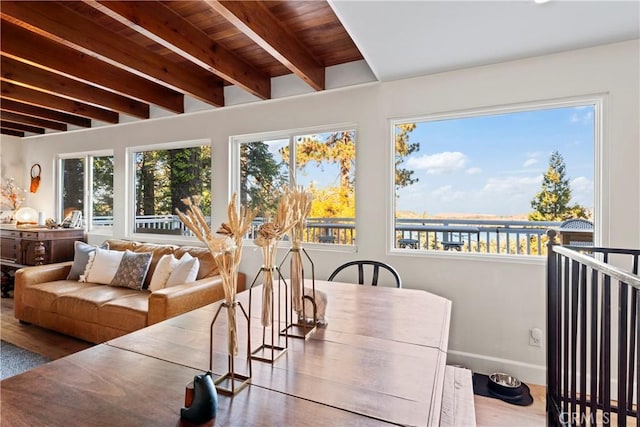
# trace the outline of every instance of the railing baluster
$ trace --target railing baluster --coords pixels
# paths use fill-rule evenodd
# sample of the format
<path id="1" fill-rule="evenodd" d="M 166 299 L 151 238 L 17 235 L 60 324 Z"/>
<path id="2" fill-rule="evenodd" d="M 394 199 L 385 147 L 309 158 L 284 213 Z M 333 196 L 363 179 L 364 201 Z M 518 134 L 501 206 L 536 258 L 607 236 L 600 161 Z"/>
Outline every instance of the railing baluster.
<path id="1" fill-rule="evenodd" d="M 606 274 L 604 278 L 603 301 L 604 314 L 603 315 L 604 325 L 602 333 L 603 339 L 603 353 L 602 357 L 603 363 L 603 372 L 601 377 L 603 384 L 602 391 L 603 409 L 603 413 L 610 416 L 612 412 L 611 401 L 611 384 L 609 379 L 611 378 L 611 277 Z M 605 257 L 605 263 L 606 261 L 607 257 Z"/>
<path id="2" fill-rule="evenodd" d="M 580 318 L 579 322 L 580 338 L 580 370 L 580 425 L 584 425 L 586 421 L 587 405 L 587 308 L 587 265 L 581 265 L 580 272 L 580 288 L 579 292 L 580 296 L 579 309 Z"/>
<path id="3" fill-rule="evenodd" d="M 599 277 L 596 269 L 592 269 L 591 274 L 591 326 L 590 349 L 590 375 L 591 379 L 590 402 L 591 425 L 596 425 L 596 419 L 595 415 L 598 409 L 598 324 L 598 305 L 599 286 L 598 279 Z"/>
<path id="4" fill-rule="evenodd" d="M 635 361 L 637 347 L 636 342 L 637 315 L 636 314 L 638 302 L 637 299 L 637 290 L 632 288 L 631 296 L 630 311 L 629 309 L 630 317 L 629 347 L 628 386 L 628 407 L 631 412 L 633 407 L 634 387 L 634 381 L 633 381 L 635 369 L 634 363 Z"/>
<path id="5" fill-rule="evenodd" d="M 571 393 L 569 381 L 569 362 L 571 349 L 569 340 L 571 336 L 570 329 L 570 306 L 571 296 L 570 265 L 569 258 L 564 258 L 564 298 L 563 323 L 564 328 L 563 359 L 563 384 L 564 386 L 562 395 L 563 397 L 563 413 L 569 413 L 569 404 L 568 397 Z"/>
<path id="6" fill-rule="evenodd" d="M 571 375 L 571 382 L 570 386 L 571 394 L 571 413 L 573 414 L 577 413 L 577 360 L 578 356 L 577 351 L 578 323 L 579 277 L 579 263 L 576 261 L 571 261 L 571 290 L 572 294 L 571 303 L 571 325 L 570 329 L 571 343 L 571 364 L 570 369 Z"/>
<path id="7" fill-rule="evenodd" d="M 627 412 L 626 407 L 627 400 L 626 399 L 627 390 L 626 386 L 627 372 L 627 342 L 628 320 L 627 316 L 628 304 L 628 285 L 623 282 L 619 282 L 618 336 L 618 399 L 618 426 L 622 427 L 626 425 L 626 416 Z"/>

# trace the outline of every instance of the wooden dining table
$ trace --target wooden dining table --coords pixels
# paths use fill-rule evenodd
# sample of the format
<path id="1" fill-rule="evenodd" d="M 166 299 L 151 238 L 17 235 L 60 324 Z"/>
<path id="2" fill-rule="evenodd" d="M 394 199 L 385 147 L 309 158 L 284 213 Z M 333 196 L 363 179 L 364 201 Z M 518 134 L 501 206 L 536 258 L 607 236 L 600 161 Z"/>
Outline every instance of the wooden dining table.
<path id="1" fill-rule="evenodd" d="M 275 335 L 277 345 L 286 347 L 282 356 L 271 362 L 252 360 L 250 385 L 233 396 L 219 394 L 217 417 L 206 424 L 222 426 L 285 426 L 409 425 L 422 426 L 439 424 L 449 328 L 451 301 L 421 290 L 364 286 L 345 283 L 315 281 L 315 289 L 327 294 L 326 325 L 319 327 L 305 339 Z M 185 386 L 196 376 L 210 368 L 210 334 L 211 322 L 221 303 L 217 302 L 6 379 L 0 383 L 2 425 L 103 426 L 170 426 L 191 424 L 180 419 L 180 410 L 185 404 Z M 248 290 L 237 296 L 251 318 L 249 325 L 240 314 L 238 318 L 238 356 L 234 359 L 236 371 L 243 373 L 248 371 L 248 353 L 270 338 L 270 329 L 261 326 L 261 291 L 259 287 L 251 290 L 251 308 Z M 213 377 L 223 374 L 228 366 L 226 313 L 222 311 L 213 328 Z M 286 323 L 283 303 L 279 316 L 274 312 L 274 327 L 280 330 Z"/>

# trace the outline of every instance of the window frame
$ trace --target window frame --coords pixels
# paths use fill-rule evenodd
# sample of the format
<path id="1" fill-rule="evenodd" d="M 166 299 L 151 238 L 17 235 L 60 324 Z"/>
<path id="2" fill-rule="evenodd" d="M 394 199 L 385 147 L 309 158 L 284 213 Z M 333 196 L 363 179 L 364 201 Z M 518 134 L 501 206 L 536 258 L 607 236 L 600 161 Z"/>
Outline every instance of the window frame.
<path id="1" fill-rule="evenodd" d="M 396 234 L 395 229 L 396 196 L 395 181 L 395 129 L 397 125 L 412 122 L 423 122 L 467 118 L 559 108 L 565 108 L 593 105 L 594 109 L 593 183 L 594 187 L 593 225 L 593 239 L 594 245 L 600 245 L 602 241 L 602 228 L 603 206 L 602 199 L 603 177 L 602 172 L 604 139 L 606 135 L 607 104 L 608 94 L 602 93 L 560 98 L 507 104 L 441 112 L 419 115 L 389 118 L 388 157 L 387 165 L 388 169 L 388 193 L 391 202 L 387 206 L 387 212 L 386 255 L 393 255 L 443 258 L 460 257 L 480 258 L 484 260 L 496 260 L 502 262 L 512 262 L 538 264 L 545 264 L 546 256 L 537 255 L 466 252 L 426 249 L 422 250 L 408 250 L 395 247 Z"/>
<path id="2" fill-rule="evenodd" d="M 60 219 L 58 222 L 62 222 L 64 214 L 63 209 L 63 188 L 64 170 L 62 166 L 62 161 L 70 159 L 82 159 L 84 164 L 85 172 L 83 187 L 83 201 L 84 205 L 83 214 L 83 221 L 85 224 L 85 231 L 97 234 L 111 234 L 113 230 L 113 224 L 109 227 L 93 228 L 93 200 L 92 196 L 93 192 L 93 158 L 98 157 L 113 157 L 115 170 L 115 157 L 114 150 L 94 150 L 88 151 L 69 153 L 64 153 L 56 155 L 56 217 Z M 115 184 L 114 186 L 114 201 L 115 199 Z M 108 233 L 98 233 L 104 231 Z"/>
<path id="3" fill-rule="evenodd" d="M 211 170 L 213 171 L 214 149 L 210 138 L 200 138 L 198 139 L 158 143 L 127 147 L 125 150 L 126 166 L 125 177 L 125 203 L 124 234 L 126 238 L 151 242 L 156 241 L 167 241 L 167 239 L 178 242 L 188 243 L 192 245 L 200 241 L 194 236 L 170 235 L 171 236 L 151 233 L 135 233 L 136 181 L 136 161 L 135 157 L 136 153 L 143 151 L 154 151 L 178 149 L 201 147 L 207 145 L 211 147 Z M 212 205 L 213 207 L 213 193 L 212 189 L 213 181 L 213 173 L 209 185 L 211 189 Z"/>
<path id="4" fill-rule="evenodd" d="M 288 139 L 289 143 L 290 157 L 295 160 L 296 154 L 296 147 L 295 136 L 325 133 L 346 130 L 354 130 L 356 137 L 356 153 L 354 161 L 356 174 L 358 169 L 357 162 L 359 147 L 358 141 L 359 131 L 357 124 L 351 122 L 328 125 L 273 131 L 259 132 L 248 134 L 233 135 L 229 137 L 229 177 L 228 200 L 231 200 L 232 195 L 240 192 L 240 144 L 259 141 Z M 357 252 L 358 245 L 357 240 L 351 245 L 347 245 L 336 243 L 303 242 L 305 246 L 311 248 L 319 248 L 331 251 L 352 252 Z M 356 208 L 354 229 L 357 237 L 358 230 L 357 195 L 358 179 L 356 178 L 354 188 L 354 203 Z M 288 172 L 290 177 L 296 176 L 296 168 L 291 162 L 288 166 Z M 245 245 L 255 246 L 253 239 L 244 239 Z M 290 247 L 289 241 L 283 241 L 280 246 Z"/>

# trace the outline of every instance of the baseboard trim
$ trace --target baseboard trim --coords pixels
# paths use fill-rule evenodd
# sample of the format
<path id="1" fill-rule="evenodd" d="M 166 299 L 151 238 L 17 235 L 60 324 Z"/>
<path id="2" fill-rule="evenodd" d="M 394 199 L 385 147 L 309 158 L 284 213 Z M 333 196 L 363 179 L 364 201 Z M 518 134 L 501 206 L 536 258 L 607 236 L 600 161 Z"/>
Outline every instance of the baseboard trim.
<path id="1" fill-rule="evenodd" d="M 447 356 L 447 364 L 452 365 L 460 365 L 477 372 L 489 375 L 496 372 L 504 372 L 515 376 L 527 384 L 546 385 L 546 367 L 542 365 L 535 365 L 507 359 L 497 358 L 485 355 L 464 352 L 449 349 Z"/>

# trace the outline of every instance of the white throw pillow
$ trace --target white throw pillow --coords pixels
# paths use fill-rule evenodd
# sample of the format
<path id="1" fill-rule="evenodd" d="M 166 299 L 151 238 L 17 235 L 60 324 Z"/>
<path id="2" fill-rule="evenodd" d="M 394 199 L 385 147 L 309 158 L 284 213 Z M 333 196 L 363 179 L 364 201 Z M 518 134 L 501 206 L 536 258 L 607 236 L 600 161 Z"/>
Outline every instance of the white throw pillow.
<path id="1" fill-rule="evenodd" d="M 199 259 L 192 257 L 189 253 L 185 253 L 179 261 L 171 273 L 164 287 L 168 287 L 185 283 L 189 283 L 196 280 L 199 267 Z"/>
<path id="2" fill-rule="evenodd" d="M 87 283 L 110 284 L 117 271 L 123 256 L 125 252 L 97 248 L 95 254 L 92 265 L 85 274 Z"/>
<path id="3" fill-rule="evenodd" d="M 157 264 L 149 285 L 148 289 L 152 292 L 164 288 L 172 272 L 179 263 L 180 261 L 172 254 L 166 254 L 161 257 Z"/>

